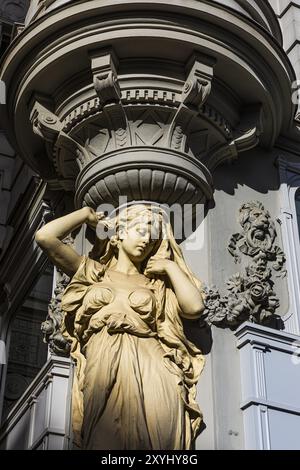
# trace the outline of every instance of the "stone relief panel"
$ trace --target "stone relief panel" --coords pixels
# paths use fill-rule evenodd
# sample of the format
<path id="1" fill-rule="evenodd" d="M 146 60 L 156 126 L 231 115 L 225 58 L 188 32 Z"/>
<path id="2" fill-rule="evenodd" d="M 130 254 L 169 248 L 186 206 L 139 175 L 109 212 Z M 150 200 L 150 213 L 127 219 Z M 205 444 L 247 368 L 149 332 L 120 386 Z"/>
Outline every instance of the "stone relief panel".
<path id="1" fill-rule="evenodd" d="M 281 326 L 280 318 L 276 313 L 280 303 L 275 293 L 273 275 L 275 270 L 278 277 L 285 277 L 286 273 L 285 266 L 285 255 L 279 246 L 275 243 L 277 235 L 274 223 L 271 218 L 269 213 L 260 202 L 252 201 L 242 205 L 239 211 L 239 222 L 241 226 L 241 232 L 232 235 L 228 247 L 229 253 L 233 256 L 236 263 L 244 263 L 244 272 L 236 273 L 227 280 L 227 293 L 223 297 L 216 286 L 206 289 L 206 307 L 205 314 L 207 323 L 223 327 L 235 327 L 247 320 L 256 323 L 272 326 Z M 252 258 L 249 264 L 248 257 Z"/>
<path id="2" fill-rule="evenodd" d="M 54 290 L 54 294 L 49 304 L 48 310 L 48 314 L 46 320 L 42 323 L 41 328 L 44 338 L 44 342 L 48 343 L 51 351 L 53 354 L 63 356 L 68 356 L 70 351 L 70 347 L 69 343 L 65 340 L 60 332 L 60 330 L 63 318 L 63 313 L 61 309 L 61 300 L 66 287 L 70 283 L 70 278 L 65 274 L 58 270 L 58 279 L 56 286 Z"/>
<path id="3" fill-rule="evenodd" d="M 62 297 L 66 288 L 70 282 L 70 278 L 58 268 L 57 271 L 57 275 L 56 284 L 53 295 L 49 303 L 48 310 L 48 314 L 46 320 L 42 323 L 41 328 L 44 338 L 44 342 L 49 344 L 50 351 L 55 355 L 64 356 L 69 356 L 70 350 L 70 344 L 63 336 L 61 332 L 61 327 L 64 315 L 61 306 Z M 64 239 L 64 243 L 67 245 L 73 245 L 74 239 L 70 236 Z"/>

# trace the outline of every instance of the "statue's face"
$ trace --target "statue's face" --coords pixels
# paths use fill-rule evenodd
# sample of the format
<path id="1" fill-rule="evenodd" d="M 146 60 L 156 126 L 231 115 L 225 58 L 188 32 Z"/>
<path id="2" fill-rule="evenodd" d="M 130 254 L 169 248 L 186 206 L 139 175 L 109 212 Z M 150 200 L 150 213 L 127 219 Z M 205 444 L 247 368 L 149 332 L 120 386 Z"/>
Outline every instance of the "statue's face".
<path id="1" fill-rule="evenodd" d="M 141 262 L 145 260 L 150 254 L 153 248 L 157 241 L 158 237 L 156 232 L 150 219 L 146 220 L 144 219 L 137 220 L 135 224 L 130 224 L 128 228 L 122 231 L 119 236 L 120 242 L 119 249 L 124 251 L 131 260 L 135 262 Z"/>

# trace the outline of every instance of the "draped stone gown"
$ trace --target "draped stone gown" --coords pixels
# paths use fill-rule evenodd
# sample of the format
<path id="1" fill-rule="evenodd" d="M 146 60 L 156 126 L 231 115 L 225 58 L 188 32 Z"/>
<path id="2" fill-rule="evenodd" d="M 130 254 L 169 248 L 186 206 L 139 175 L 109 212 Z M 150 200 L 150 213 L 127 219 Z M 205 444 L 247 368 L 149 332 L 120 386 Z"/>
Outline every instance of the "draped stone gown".
<path id="1" fill-rule="evenodd" d="M 74 334 L 79 340 L 80 354 L 84 356 L 84 368 L 81 366 L 82 422 L 81 432 L 83 448 L 100 450 L 129 449 L 190 449 L 196 421 L 200 422 L 200 413 L 196 403 L 192 403 L 186 380 L 180 352 L 165 346 L 157 331 L 156 311 L 157 307 L 155 293 L 151 281 L 141 274 L 128 275 L 115 271 L 102 271 L 99 263 L 86 258 L 72 280 L 63 297 L 63 307 L 67 315 L 71 315 Z M 202 356 L 198 355 L 198 363 L 202 364 Z"/>

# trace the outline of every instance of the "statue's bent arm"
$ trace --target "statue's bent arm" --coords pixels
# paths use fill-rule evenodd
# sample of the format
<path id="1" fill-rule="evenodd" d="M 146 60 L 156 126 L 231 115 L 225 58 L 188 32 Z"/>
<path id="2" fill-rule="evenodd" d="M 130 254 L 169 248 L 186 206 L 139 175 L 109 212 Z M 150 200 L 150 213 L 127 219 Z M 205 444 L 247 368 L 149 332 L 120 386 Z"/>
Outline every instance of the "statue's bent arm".
<path id="1" fill-rule="evenodd" d="M 170 261 L 168 264 L 167 273 L 172 284 L 179 305 L 181 309 L 181 313 L 183 317 L 190 319 L 198 318 L 204 310 L 204 304 L 202 296 L 198 289 L 192 284 L 185 274 L 176 263 Z"/>
<path id="2" fill-rule="evenodd" d="M 165 259 L 154 259 L 154 258 L 148 262 L 147 270 L 148 274 L 167 275 L 171 283 L 179 305 L 182 317 L 189 319 L 194 319 L 199 317 L 202 313 L 204 309 L 204 304 L 202 295 L 198 288 L 191 282 L 179 266 L 173 261 Z"/>
<path id="3" fill-rule="evenodd" d="M 37 243 L 46 253 L 49 258 L 54 264 L 57 267 L 69 276 L 72 277 L 78 269 L 81 262 L 82 258 L 72 247 L 63 243 L 62 241 L 65 237 L 85 223 L 95 227 L 97 223 L 97 217 L 95 212 L 91 208 L 85 207 L 50 222 L 37 231 L 35 238 Z"/>

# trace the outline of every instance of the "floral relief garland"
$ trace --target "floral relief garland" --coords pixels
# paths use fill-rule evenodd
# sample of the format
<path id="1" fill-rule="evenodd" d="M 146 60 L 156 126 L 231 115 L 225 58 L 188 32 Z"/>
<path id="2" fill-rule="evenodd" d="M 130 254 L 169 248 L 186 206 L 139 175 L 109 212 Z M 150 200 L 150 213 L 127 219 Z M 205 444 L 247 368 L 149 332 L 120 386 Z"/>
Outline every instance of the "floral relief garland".
<path id="1" fill-rule="evenodd" d="M 62 297 L 66 288 L 70 282 L 70 277 L 68 276 L 59 269 L 57 269 L 57 280 L 53 295 L 48 306 L 48 314 L 46 320 L 42 323 L 41 328 L 43 335 L 44 342 L 49 344 L 50 351 L 54 354 L 60 356 L 69 356 L 71 347 L 69 342 L 63 337 L 61 330 L 62 323 L 64 314 L 61 308 L 61 303 Z M 67 245 L 73 245 L 74 243 L 72 236 L 68 236 L 62 241 Z"/>
<path id="2" fill-rule="evenodd" d="M 206 323 L 224 327 L 235 327 L 247 320 L 258 324 L 271 325 L 276 317 L 275 313 L 280 304 L 274 290 L 274 283 L 272 279 L 272 271 L 277 271 L 279 277 L 285 277 L 286 273 L 284 268 L 285 256 L 282 250 L 274 243 L 277 235 L 275 227 L 269 213 L 260 202 L 252 201 L 242 205 L 239 211 L 239 221 L 242 231 L 233 235 L 229 241 L 228 250 L 237 263 L 241 262 L 241 255 L 252 257 L 251 263 L 246 266 L 243 274 L 237 273 L 231 276 L 227 282 L 227 294 L 223 296 L 215 286 L 205 288 L 206 298 L 205 302 L 206 306 L 204 314 Z"/>

